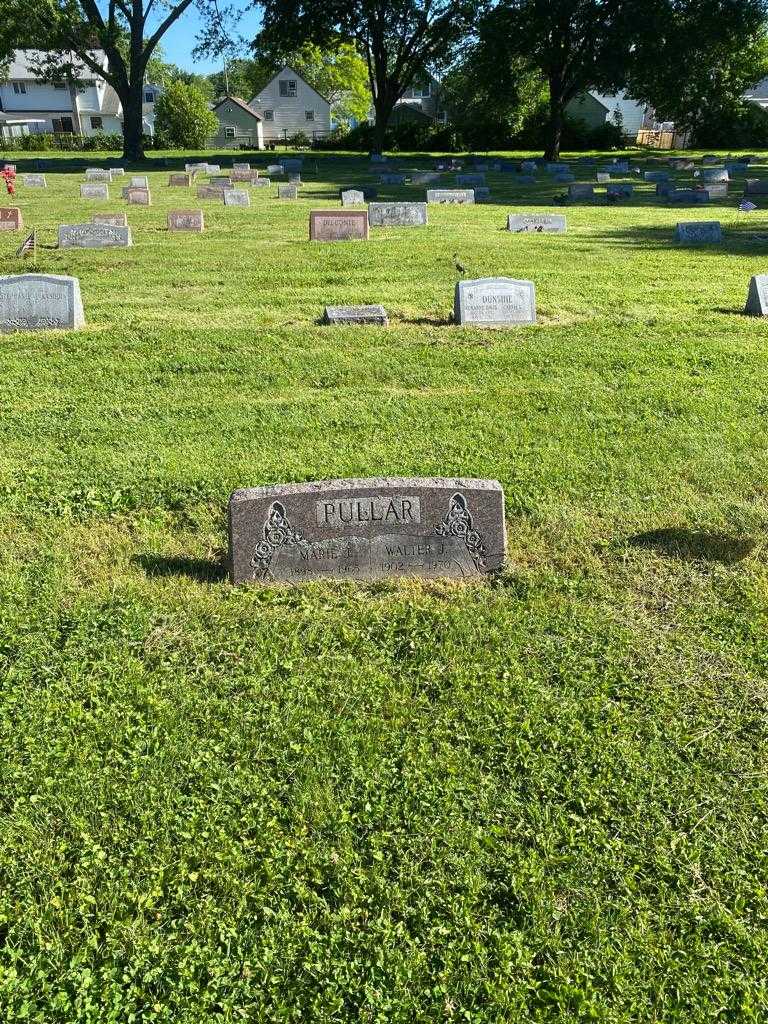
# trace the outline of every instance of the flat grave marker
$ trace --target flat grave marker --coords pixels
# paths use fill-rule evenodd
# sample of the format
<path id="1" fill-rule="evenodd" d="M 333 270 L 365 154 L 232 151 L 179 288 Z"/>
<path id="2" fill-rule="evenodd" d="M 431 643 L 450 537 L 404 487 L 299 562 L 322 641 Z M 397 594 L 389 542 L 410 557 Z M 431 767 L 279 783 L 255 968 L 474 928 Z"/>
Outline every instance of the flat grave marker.
<path id="1" fill-rule="evenodd" d="M 309 235 L 311 241 L 330 242 L 356 240 L 368 240 L 369 234 L 368 211 L 352 211 L 316 210 L 310 212 L 310 228 Z"/>
<path id="2" fill-rule="evenodd" d="M 228 508 L 230 581 L 234 582 L 301 582 L 325 577 L 366 580 L 387 577 L 478 579 L 500 571 L 506 555 L 503 490 L 497 481 L 454 478 L 389 478 L 333 480 L 242 489 L 231 494 Z"/>
<path id="3" fill-rule="evenodd" d="M 128 227 L 127 214 L 123 212 L 121 213 L 96 213 L 92 215 L 91 222 L 93 224 L 109 225 L 115 227 Z"/>
<path id="4" fill-rule="evenodd" d="M 372 324 L 380 326 L 387 326 L 389 322 L 388 314 L 382 305 L 363 305 L 361 306 L 327 306 L 324 311 L 323 322 L 330 325 L 359 324 Z"/>
<path id="5" fill-rule="evenodd" d="M 78 278 L 56 275 L 24 274 L 20 275 L 0 276 L 0 332 L 6 333 L 21 330 L 77 329 L 85 324 Z"/>

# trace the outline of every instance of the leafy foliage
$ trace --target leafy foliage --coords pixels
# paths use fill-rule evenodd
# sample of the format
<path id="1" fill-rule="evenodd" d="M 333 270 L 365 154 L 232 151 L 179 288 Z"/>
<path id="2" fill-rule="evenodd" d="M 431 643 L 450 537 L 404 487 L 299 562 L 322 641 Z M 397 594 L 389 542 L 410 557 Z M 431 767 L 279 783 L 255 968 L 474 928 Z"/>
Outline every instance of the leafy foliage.
<path id="1" fill-rule="evenodd" d="M 208 139 L 217 133 L 219 123 L 217 117 L 209 108 L 205 95 L 196 87 L 177 81 L 171 83 L 159 97 L 155 105 L 155 130 L 170 146 L 191 149 L 203 147 Z"/>

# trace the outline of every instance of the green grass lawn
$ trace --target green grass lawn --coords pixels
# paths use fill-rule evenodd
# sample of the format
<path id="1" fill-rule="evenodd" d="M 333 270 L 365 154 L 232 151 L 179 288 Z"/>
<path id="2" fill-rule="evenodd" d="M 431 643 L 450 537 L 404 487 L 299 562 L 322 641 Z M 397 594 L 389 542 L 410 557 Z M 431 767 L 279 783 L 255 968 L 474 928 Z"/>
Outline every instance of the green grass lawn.
<path id="1" fill-rule="evenodd" d="M 509 211 L 552 211 L 553 184 L 514 188 L 508 175 L 488 173 L 492 201 L 472 207 L 430 207 L 428 228 L 372 229 L 369 243 L 308 243 L 309 209 L 337 205 L 339 186 L 373 183 L 361 159 L 308 156 L 298 202 L 253 189 L 251 209 L 228 208 L 165 185 L 171 168 L 150 171 L 153 206 L 123 206 L 117 181 L 108 204 L 78 198 L 83 173 L 47 171 L 48 190 L 18 188 L 17 204 L 41 243 L 35 266 L 13 256 L 24 234 L 0 233 L 0 272 L 73 274 L 80 279 L 87 324 L 84 330 L 0 336 L 0 1017 L 7 1022 L 499 1022 L 760 1022 L 768 1019 L 768 822 L 767 737 L 768 323 L 741 315 L 751 274 L 768 272 L 768 210 L 737 216 L 741 185 L 710 207 L 667 208 L 646 184 L 621 205 L 569 204 L 567 235 L 514 235 L 504 230 Z M 234 588 L 224 579 L 225 505 L 232 489 L 263 483 L 374 475 L 472 476 L 498 478 L 506 493 L 509 570 L 493 584 L 394 582 Z M 504 275 L 536 282 L 539 324 L 495 331 L 451 326 L 455 253 L 472 277 Z M 127 250 L 56 250 L 56 226 L 127 208 L 135 245 Z M 317 324 L 325 304 L 380 303 L 390 312 L 389 328 L 328 328 Z M 721 219 L 726 238 L 720 247 L 676 248 L 671 239 L 677 220 Z M 204 208 L 204 235 L 165 232 L 168 209 Z M 424 186 L 379 187 L 379 197 L 424 199 Z"/>

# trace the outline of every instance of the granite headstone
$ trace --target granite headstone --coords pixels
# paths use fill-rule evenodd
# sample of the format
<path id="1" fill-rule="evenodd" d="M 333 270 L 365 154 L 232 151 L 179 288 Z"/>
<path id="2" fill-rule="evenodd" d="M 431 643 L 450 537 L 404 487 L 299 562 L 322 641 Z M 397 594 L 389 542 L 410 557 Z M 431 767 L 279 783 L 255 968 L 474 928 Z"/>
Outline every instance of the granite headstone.
<path id="1" fill-rule="evenodd" d="M 460 280 L 455 286 L 454 321 L 459 325 L 492 326 L 507 326 L 532 324 L 536 322 L 535 288 L 533 282 L 500 277 L 474 280 Z"/>
<path id="2" fill-rule="evenodd" d="M 0 332 L 59 329 L 77 329 L 85 324 L 78 278 L 66 276 L 35 274 L 0 276 Z"/>

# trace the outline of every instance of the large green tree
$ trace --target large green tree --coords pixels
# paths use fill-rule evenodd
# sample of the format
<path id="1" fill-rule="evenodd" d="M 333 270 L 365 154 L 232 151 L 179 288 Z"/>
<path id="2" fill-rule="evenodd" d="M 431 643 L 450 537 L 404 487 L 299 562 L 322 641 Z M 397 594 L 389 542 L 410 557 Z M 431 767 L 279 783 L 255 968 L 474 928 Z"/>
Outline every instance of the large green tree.
<path id="1" fill-rule="evenodd" d="M 209 110 L 206 96 L 194 86 L 175 80 L 169 84 L 158 98 L 155 108 L 156 119 L 155 124 L 157 133 L 172 147 L 186 149 L 198 149 L 204 147 L 207 140 L 218 131 L 218 120 L 216 115 Z"/>
<path id="2" fill-rule="evenodd" d="M 767 10 L 765 0 L 646 0 L 642 23 L 633 40 L 632 58 L 628 67 L 627 86 L 633 96 L 646 101 L 653 107 L 659 120 L 674 121 L 678 129 L 697 130 L 710 123 L 725 120 L 739 111 L 744 92 L 768 74 Z"/>
<path id="3" fill-rule="evenodd" d="M 331 40 L 345 39 L 351 41 L 365 60 L 372 101 L 376 117 L 375 146 L 381 150 L 392 111 L 409 86 L 427 70 L 434 70 L 453 61 L 457 49 L 466 39 L 476 16 L 477 4 L 472 0 L 256 0 L 263 11 L 263 28 L 255 45 L 261 53 L 284 53 L 298 48 L 307 43 L 315 43 L 321 48 Z"/>
<path id="4" fill-rule="evenodd" d="M 40 47 L 48 51 L 38 60 L 35 70 L 43 77 L 65 78 L 72 82 L 87 75 L 103 79 L 114 88 L 122 105 L 125 158 L 131 160 L 143 159 L 142 105 L 144 84 L 149 63 L 161 39 L 194 2 L 200 11 L 212 37 L 222 30 L 223 16 L 215 0 L 32 0 L 5 0 L 3 15 L 21 19 Z M 108 63 L 105 68 L 93 52 L 98 49 L 105 51 Z"/>

